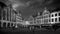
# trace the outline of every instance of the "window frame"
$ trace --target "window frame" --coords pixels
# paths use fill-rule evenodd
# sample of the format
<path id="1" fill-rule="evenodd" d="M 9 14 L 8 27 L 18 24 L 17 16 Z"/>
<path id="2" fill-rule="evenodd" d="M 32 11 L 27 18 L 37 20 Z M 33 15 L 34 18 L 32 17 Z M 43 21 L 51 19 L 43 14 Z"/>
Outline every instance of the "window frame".
<path id="1" fill-rule="evenodd" d="M 59 15 L 60 17 L 60 12 Z"/>
<path id="2" fill-rule="evenodd" d="M 53 17 L 51 20 L 53 21 L 50 22 L 54 22 L 54 21 Z"/>
<path id="3" fill-rule="evenodd" d="M 57 16 L 57 13 L 55 13 L 55 16 Z"/>
<path id="4" fill-rule="evenodd" d="M 55 18 L 55 22 L 57 22 L 57 18 Z"/>
<path id="5" fill-rule="evenodd" d="M 51 17 L 54 17 L 53 13 L 52 15 L 51 13 Z"/>
<path id="6" fill-rule="evenodd" d="M 60 21 L 60 16 L 59 18 L 59 23 Z"/>

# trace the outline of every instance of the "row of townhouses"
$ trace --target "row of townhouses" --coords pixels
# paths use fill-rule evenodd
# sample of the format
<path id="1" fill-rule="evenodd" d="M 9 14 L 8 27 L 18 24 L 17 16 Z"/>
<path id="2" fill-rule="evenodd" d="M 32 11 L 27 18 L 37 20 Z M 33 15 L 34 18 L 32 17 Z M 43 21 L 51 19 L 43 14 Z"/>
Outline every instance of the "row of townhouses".
<path id="1" fill-rule="evenodd" d="M 1 23 L 1 27 L 3 27 L 5 23 L 6 24 L 5 26 L 8 27 L 8 24 L 11 27 L 15 25 L 17 26 L 17 24 L 16 23 L 22 21 L 22 18 L 20 13 L 13 10 L 11 7 L 5 7 L 5 8 L 3 8 L 2 10 L 0 10 L 0 23 Z M 16 14 L 16 13 L 18 13 Z M 14 24 L 12 25 L 12 24 Z M 16 13 L 15 13 L 16 12 Z"/>
<path id="2" fill-rule="evenodd" d="M 27 21 L 30 23 L 28 24 L 33 24 L 31 25 L 36 24 L 51 24 L 60 23 L 60 11 L 58 11 L 52 12 L 52 13 L 45 8 L 45 9 L 42 14 L 41 16 L 39 11 L 37 17 L 33 18 L 31 15 L 30 18 L 29 17 Z"/>
<path id="3" fill-rule="evenodd" d="M 5 7 L 3 10 L 0 10 L 0 16 L 1 18 L 0 18 L 1 27 L 3 27 L 4 26 L 4 22 L 6 24 L 6 27 L 8 27 L 8 24 L 10 27 L 15 26 L 17 28 L 17 24 L 22 24 L 22 25 L 55 24 L 55 23 L 60 23 L 60 11 L 56 11 L 51 13 L 50 11 L 48 11 L 46 8 L 44 10 L 43 12 L 42 15 L 40 13 L 39 11 L 37 17 L 34 18 L 31 16 L 26 21 L 25 20 L 22 20 L 22 17 L 21 17 L 22 16 L 21 13 L 17 12 L 17 14 L 15 13 L 16 11 L 13 10 L 12 8 L 9 7 Z M 10 24 L 10 25 L 9 25 Z M 12 25 L 13 24 L 13 25 Z"/>

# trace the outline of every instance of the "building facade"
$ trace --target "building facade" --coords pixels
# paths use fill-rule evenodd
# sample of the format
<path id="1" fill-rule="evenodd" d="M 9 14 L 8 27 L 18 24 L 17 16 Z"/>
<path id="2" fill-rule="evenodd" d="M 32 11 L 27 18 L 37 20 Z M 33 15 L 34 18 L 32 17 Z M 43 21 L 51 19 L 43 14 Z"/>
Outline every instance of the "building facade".
<path id="1" fill-rule="evenodd" d="M 60 21 L 60 11 L 56 12 L 58 11 L 54 12 L 52 12 L 51 15 L 51 23 L 59 23 Z"/>
<path id="2" fill-rule="evenodd" d="M 44 10 L 41 16 L 39 11 L 37 17 L 33 18 L 31 15 L 29 18 L 28 17 L 26 21 L 24 20 L 22 20 L 22 18 L 21 13 L 17 13 L 17 15 L 14 10 L 9 7 L 4 8 L 3 11 L 2 9 L 0 13 L 2 13 L 0 15 L 1 19 L 0 17 L 1 27 L 3 27 L 3 24 L 6 23 L 6 28 L 9 22 L 10 24 L 10 28 L 12 23 L 14 24 L 12 25 L 16 24 L 16 25 L 15 25 L 17 29 L 17 23 L 18 24 L 26 25 L 26 24 L 29 25 L 33 25 L 37 24 L 35 25 L 46 24 L 51 24 L 60 23 L 60 11 L 56 12 L 58 11 L 50 13 L 47 9 Z M 18 22 L 19 22 L 20 23 L 18 23 Z"/>
<path id="3" fill-rule="evenodd" d="M 42 22 L 45 24 L 51 23 L 50 22 L 50 13 L 45 7 L 45 9 L 42 14 L 43 18 Z"/>
<path id="4" fill-rule="evenodd" d="M 13 26 L 14 25 L 16 21 L 16 17 L 14 12 L 15 12 L 13 9 L 8 6 L 8 7 L 3 8 L 1 11 L 0 17 L 1 17 L 0 21 L 1 25 L 1 27 L 4 27 L 4 23 L 7 28 L 8 26 L 9 24 L 9 27 L 13 27 L 11 26 L 13 22 Z"/>
<path id="5" fill-rule="evenodd" d="M 40 13 L 38 11 L 38 16 L 36 18 L 36 22 L 40 24 L 46 24 L 50 23 L 50 12 L 45 8 L 42 14 L 43 15 L 39 15 Z"/>
<path id="6" fill-rule="evenodd" d="M 16 22 L 22 22 L 23 21 L 22 18 L 21 14 L 19 13 L 17 14 L 16 15 Z"/>
<path id="7" fill-rule="evenodd" d="M 41 17 L 40 12 L 38 12 L 38 14 L 36 18 L 35 17 L 36 21 L 35 19 L 36 24 L 40 23 L 39 24 L 42 22 L 41 18 L 42 20 L 42 15 Z"/>

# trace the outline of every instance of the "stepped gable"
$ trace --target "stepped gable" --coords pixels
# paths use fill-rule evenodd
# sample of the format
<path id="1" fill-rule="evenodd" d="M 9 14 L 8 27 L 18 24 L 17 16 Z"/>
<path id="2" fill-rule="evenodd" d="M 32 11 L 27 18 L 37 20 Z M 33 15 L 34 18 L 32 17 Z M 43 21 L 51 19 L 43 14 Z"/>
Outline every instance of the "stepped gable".
<path id="1" fill-rule="evenodd" d="M 46 9 L 48 8 L 44 8 L 44 13 L 43 11 L 42 15 L 50 14 L 50 12 Z"/>
<path id="2" fill-rule="evenodd" d="M 39 11 L 36 18 L 36 19 L 40 19 L 42 16 Z"/>

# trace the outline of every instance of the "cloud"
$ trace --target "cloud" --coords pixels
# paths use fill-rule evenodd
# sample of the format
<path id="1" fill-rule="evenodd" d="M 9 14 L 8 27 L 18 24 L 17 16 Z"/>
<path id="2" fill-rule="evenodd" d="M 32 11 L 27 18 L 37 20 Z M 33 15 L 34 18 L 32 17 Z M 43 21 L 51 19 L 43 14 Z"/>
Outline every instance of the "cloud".
<path id="1" fill-rule="evenodd" d="M 42 11 L 42 10 L 44 7 L 53 8 L 58 6 L 58 4 L 57 0 L 21 0 L 17 1 L 17 0 L 15 2 L 15 4 L 18 4 L 17 9 L 18 10 L 23 11 L 23 16 L 29 16 L 29 15 L 34 13 L 35 12 L 36 13 L 38 11 Z M 42 8 L 42 9 L 41 10 L 41 8 Z M 35 11 L 34 12 L 34 10 L 35 10 Z"/>
<path id="2" fill-rule="evenodd" d="M 12 7 L 16 10 L 17 8 L 24 7 L 26 5 L 22 3 L 15 3 L 11 5 L 13 6 Z"/>
<path id="3" fill-rule="evenodd" d="M 16 10 L 19 8 L 19 10 L 23 10 L 21 9 L 28 7 L 30 5 L 30 1 L 26 2 L 23 2 L 19 0 L 10 0 L 12 4 L 13 9 Z"/>

